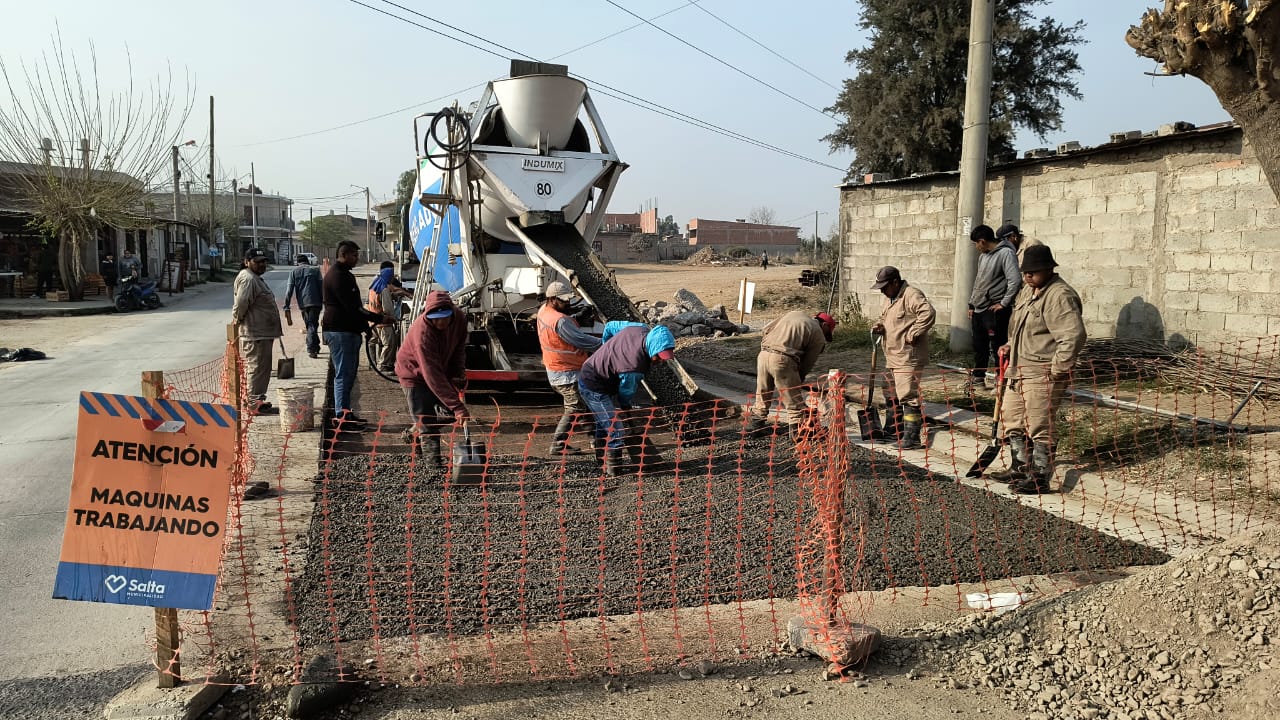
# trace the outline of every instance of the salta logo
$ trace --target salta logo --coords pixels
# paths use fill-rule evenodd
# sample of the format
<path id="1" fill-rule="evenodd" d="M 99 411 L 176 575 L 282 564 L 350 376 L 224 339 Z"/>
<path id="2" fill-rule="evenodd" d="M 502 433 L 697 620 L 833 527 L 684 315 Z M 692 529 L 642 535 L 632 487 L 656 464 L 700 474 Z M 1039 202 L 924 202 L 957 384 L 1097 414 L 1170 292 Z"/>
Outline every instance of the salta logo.
<path id="1" fill-rule="evenodd" d="M 162 596 L 166 591 L 165 585 L 152 580 L 145 582 L 141 582 L 137 580 L 129 580 L 124 575 L 113 574 L 104 578 L 104 585 L 110 593 L 117 594 L 127 586 L 128 593 L 149 596 Z"/>
<path id="2" fill-rule="evenodd" d="M 123 576 L 114 574 L 106 577 L 104 583 L 109 592 L 116 595 L 127 583 L 127 579 Z"/>

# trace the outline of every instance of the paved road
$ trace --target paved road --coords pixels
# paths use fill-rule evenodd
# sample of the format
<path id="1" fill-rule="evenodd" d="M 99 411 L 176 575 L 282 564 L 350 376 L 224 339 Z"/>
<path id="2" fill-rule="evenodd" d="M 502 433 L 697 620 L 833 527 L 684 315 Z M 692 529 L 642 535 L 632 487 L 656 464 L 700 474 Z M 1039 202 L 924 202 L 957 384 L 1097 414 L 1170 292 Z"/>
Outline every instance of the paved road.
<path id="1" fill-rule="evenodd" d="M 178 301 L 157 311 L 103 317 L 98 333 L 73 341 L 51 360 L 4 367 L 0 372 L 0 554 L 0 613 L 0 717 L 71 717 L 99 702 L 87 688 L 98 687 L 107 699 L 119 688 L 120 677 L 130 678 L 150 660 L 144 636 L 154 621 L 152 609 L 52 600 L 51 595 L 61 540 L 73 461 L 78 395 L 83 389 L 138 395 L 140 373 L 145 370 L 183 370 L 217 358 L 223 350 L 230 305 L 230 284 Z M 266 278 L 282 300 L 287 270 L 270 271 Z M 27 701 L 43 703 L 39 708 L 24 705 Z M 56 704 L 75 699 L 75 706 Z"/>

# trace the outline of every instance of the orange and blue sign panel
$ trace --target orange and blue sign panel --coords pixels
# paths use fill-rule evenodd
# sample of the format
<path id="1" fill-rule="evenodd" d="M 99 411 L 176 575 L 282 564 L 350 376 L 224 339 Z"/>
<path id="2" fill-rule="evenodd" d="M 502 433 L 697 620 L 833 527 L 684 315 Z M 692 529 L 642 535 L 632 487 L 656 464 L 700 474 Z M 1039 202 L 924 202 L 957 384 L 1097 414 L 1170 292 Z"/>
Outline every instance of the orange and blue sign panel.
<path id="1" fill-rule="evenodd" d="M 237 414 L 230 405 L 81 392 L 72 486 L 53 598 L 196 610 L 211 609 L 220 565 L 236 449 Z"/>

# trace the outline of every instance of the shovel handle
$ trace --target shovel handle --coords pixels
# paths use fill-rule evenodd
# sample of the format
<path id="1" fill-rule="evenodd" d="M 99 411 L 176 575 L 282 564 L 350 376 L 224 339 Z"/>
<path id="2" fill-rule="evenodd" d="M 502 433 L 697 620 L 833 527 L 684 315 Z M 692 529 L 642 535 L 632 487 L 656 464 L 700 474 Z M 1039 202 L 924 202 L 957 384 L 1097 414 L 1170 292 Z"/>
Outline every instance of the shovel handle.
<path id="1" fill-rule="evenodd" d="M 997 376 L 997 386 L 993 416 L 993 427 L 992 434 L 993 440 L 998 439 L 999 435 L 1000 417 L 1002 402 L 1006 384 L 1005 381 L 1005 375 L 1009 365 L 1009 360 L 1004 356 L 999 357 Z"/>

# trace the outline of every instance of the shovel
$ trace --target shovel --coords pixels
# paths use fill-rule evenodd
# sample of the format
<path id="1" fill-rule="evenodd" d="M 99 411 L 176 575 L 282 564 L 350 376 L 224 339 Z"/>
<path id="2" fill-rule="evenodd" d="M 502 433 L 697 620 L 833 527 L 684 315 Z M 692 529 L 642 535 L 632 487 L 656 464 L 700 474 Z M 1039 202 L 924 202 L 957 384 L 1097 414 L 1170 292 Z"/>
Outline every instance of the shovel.
<path id="1" fill-rule="evenodd" d="M 882 426 L 879 412 L 874 406 L 874 393 L 877 375 L 877 354 L 880 340 L 878 336 L 872 348 L 871 356 L 870 373 L 865 406 L 857 411 L 857 418 L 861 440 L 866 441 L 884 439 L 885 435 Z"/>
<path id="2" fill-rule="evenodd" d="M 998 371 L 996 397 L 993 418 L 992 438 L 989 444 L 983 451 L 967 472 L 965 477 L 972 478 L 980 478 L 985 471 L 1000 454 L 1002 443 L 999 436 L 1001 406 L 1005 387 L 1004 379 L 1008 363 L 1007 359 L 1001 357 Z"/>
<path id="3" fill-rule="evenodd" d="M 295 375 L 295 362 L 293 358 L 288 357 L 282 339 L 280 339 L 281 352 L 283 357 L 277 361 L 277 368 L 276 373 L 277 379 L 284 380 L 293 378 Z"/>
<path id="4" fill-rule="evenodd" d="M 481 483 L 486 473 L 487 465 L 487 451 L 485 443 L 480 441 L 472 441 L 470 434 L 470 427 L 468 423 L 464 423 L 462 427 L 462 438 L 454 443 L 452 454 L 452 482 L 463 484 L 477 484 Z"/>

